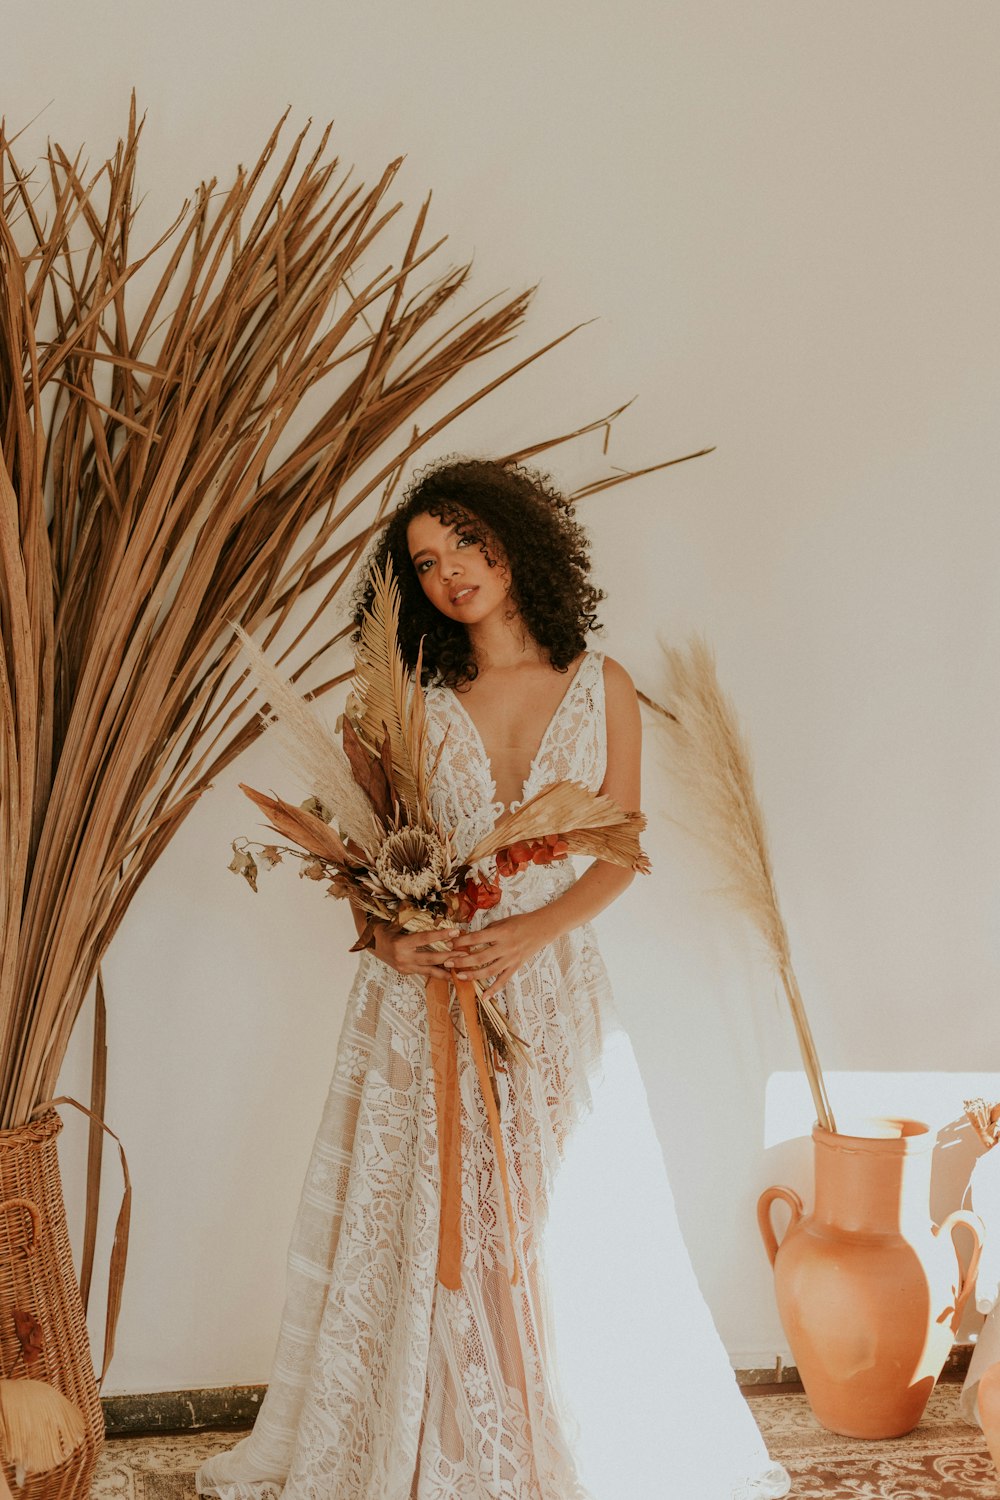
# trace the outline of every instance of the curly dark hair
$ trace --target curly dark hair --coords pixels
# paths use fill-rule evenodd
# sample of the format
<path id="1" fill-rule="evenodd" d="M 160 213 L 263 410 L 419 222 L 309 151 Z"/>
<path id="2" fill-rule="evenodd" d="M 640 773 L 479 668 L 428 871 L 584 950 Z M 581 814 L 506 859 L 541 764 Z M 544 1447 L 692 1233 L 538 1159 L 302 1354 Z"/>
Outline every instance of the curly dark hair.
<path id="1" fill-rule="evenodd" d="M 590 582 L 589 542 L 583 529 L 573 518 L 571 503 L 554 488 L 547 477 L 520 466 L 488 460 L 459 459 L 420 471 L 382 531 L 367 561 L 383 568 L 389 558 L 401 592 L 399 643 L 405 662 L 413 670 L 423 638 L 423 682 L 459 687 L 476 679 L 478 669 L 465 626 L 442 615 L 425 596 L 409 555 L 406 527 L 417 515 L 428 514 L 477 542 L 492 567 L 502 560 L 511 572 L 511 598 L 533 638 L 548 654 L 552 667 L 564 672 L 585 648 L 587 632 L 600 627 L 594 610 L 604 594 Z M 355 596 L 355 641 L 364 611 L 372 602 L 372 589 L 368 571 Z"/>

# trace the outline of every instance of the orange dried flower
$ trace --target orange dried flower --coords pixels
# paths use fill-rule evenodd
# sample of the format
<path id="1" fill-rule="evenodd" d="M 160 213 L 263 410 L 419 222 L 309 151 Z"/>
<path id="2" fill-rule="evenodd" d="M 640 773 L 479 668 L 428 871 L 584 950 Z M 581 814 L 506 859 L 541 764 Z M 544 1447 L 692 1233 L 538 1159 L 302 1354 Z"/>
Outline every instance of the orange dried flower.
<path id="1" fill-rule="evenodd" d="M 499 880 L 493 881 L 483 878 L 468 877 L 459 891 L 456 916 L 456 920 L 468 922 L 476 911 L 490 909 L 496 906 L 501 899 L 502 894 Z"/>
<path id="2" fill-rule="evenodd" d="M 550 834 L 537 839 L 517 842 L 498 852 L 496 856 L 496 868 L 499 876 L 508 877 L 517 873 L 529 864 L 546 865 L 557 859 L 566 857 L 569 852 L 569 845 L 559 834 Z"/>

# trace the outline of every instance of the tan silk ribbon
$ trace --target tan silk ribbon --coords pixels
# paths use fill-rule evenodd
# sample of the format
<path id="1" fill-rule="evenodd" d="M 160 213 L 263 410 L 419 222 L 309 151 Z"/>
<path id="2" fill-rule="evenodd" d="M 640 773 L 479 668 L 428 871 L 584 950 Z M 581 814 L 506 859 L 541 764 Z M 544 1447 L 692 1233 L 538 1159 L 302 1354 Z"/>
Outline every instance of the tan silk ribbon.
<path id="1" fill-rule="evenodd" d="M 457 1291 L 461 1286 L 462 1246 L 462 1181 L 461 1132 L 456 1031 L 451 1017 L 449 982 L 438 977 L 427 980 L 429 1028 L 435 1086 L 441 1195 L 437 1280 L 444 1286 Z M 512 1267 L 511 1283 L 516 1285 L 519 1278 L 514 1215 L 499 1115 L 493 1094 L 484 1038 L 480 1026 L 474 982 L 455 979 L 454 984 L 466 1029 L 486 1112 L 502 1187 L 510 1244 Z"/>

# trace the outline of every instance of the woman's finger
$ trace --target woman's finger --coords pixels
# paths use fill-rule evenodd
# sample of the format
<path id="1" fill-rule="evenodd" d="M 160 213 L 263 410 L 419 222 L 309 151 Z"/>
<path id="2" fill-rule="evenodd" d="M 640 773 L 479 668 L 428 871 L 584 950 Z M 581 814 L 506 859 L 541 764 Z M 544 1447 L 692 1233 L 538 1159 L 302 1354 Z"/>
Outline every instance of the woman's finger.
<path id="1" fill-rule="evenodd" d="M 479 931 L 459 933 L 451 942 L 451 948 L 456 951 L 473 951 L 477 948 L 496 945 L 499 935 L 489 928 L 485 928 Z"/>
<path id="2" fill-rule="evenodd" d="M 516 966 L 513 966 L 500 972 L 496 977 L 494 981 L 483 990 L 483 998 L 492 1000 L 503 989 L 511 975 L 515 972 Z"/>
<path id="3" fill-rule="evenodd" d="M 463 958 L 459 961 L 453 961 L 452 970 L 456 977 L 463 978 L 485 974 L 497 974 L 504 965 L 504 961 L 495 950 Z"/>

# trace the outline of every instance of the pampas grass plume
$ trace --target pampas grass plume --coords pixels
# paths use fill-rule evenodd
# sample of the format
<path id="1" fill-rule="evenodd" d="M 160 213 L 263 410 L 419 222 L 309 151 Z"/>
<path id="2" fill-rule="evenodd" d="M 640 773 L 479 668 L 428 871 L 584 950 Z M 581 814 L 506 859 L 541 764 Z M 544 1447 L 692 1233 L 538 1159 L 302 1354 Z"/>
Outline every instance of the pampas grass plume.
<path id="1" fill-rule="evenodd" d="M 693 831 L 716 856 L 727 875 L 723 892 L 760 932 L 785 990 L 819 1122 L 825 1129 L 836 1129 L 811 1031 L 792 965 L 787 931 L 780 910 L 762 810 L 756 792 L 749 749 L 734 710 L 719 686 L 713 653 L 703 638 L 694 636 L 685 650 L 666 647 L 668 682 L 667 732 L 673 748 L 671 769 L 688 792 L 697 818 Z"/>
<path id="2" fill-rule="evenodd" d="M 304 698 L 270 662 L 241 626 L 233 625 L 249 663 L 253 676 L 268 699 L 268 710 L 262 717 L 309 788 L 326 807 L 334 811 L 334 819 L 349 837 L 362 847 L 367 847 L 377 835 L 370 803 L 355 781 L 342 747 L 323 722 L 315 705 Z"/>

